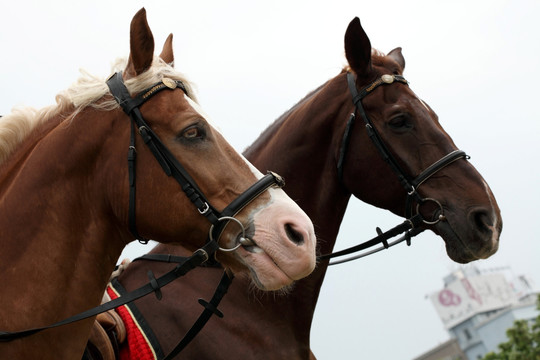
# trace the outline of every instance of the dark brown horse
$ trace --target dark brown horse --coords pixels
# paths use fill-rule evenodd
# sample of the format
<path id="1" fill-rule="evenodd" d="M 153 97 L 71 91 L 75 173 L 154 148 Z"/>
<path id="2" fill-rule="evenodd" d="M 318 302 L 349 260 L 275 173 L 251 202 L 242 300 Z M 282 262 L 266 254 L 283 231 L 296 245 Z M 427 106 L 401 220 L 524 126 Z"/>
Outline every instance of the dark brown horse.
<path id="1" fill-rule="evenodd" d="M 131 21 L 130 57 L 120 65 L 124 75 L 118 73 L 107 81 L 85 75 L 72 88 L 58 96 L 58 105 L 36 112 L 24 108 L 2 117 L 0 125 L 0 226 L 1 230 L 0 275 L 2 286 L 0 293 L 0 331 L 10 333 L 46 326 L 99 304 L 110 275 L 122 250 L 135 236 L 170 243 L 181 243 L 191 252 L 205 245 L 212 219 L 260 179 L 267 179 L 234 150 L 207 120 L 194 100 L 190 84 L 173 68 L 172 35 L 167 40 L 160 57 L 154 56 L 154 41 L 143 8 Z M 240 234 L 258 243 L 257 251 L 218 252 L 221 262 L 235 271 L 249 273 L 262 289 L 276 290 L 310 273 L 315 265 L 315 237 L 312 224 L 306 214 L 280 189 L 272 186 L 231 216 L 235 217 L 216 240 L 223 250 L 237 245 Z M 93 320 L 86 320 L 0 343 L 0 359 L 81 359 Z M 128 167 L 127 155 L 138 160 Z M 129 127 L 137 122 L 138 130 Z M 222 219 L 212 224 L 222 225 Z"/>
<path id="2" fill-rule="evenodd" d="M 401 216 L 411 216 L 420 211 L 425 221 L 422 226 L 443 237 L 449 258 L 460 263 L 486 258 L 496 252 L 502 224 L 499 208 L 490 188 L 440 125 L 434 111 L 412 91 L 402 76 L 405 64 L 400 47 L 385 55 L 373 49 L 357 18 L 350 23 L 345 35 L 345 49 L 349 67 L 311 93 L 269 127 L 244 154 L 261 170 L 271 169 L 284 175 L 287 180 L 286 192 L 311 216 L 317 230 L 319 251 L 323 254 L 332 252 L 344 213 L 351 195 L 375 206 L 387 209 Z M 310 349 L 310 329 L 315 308 L 328 263 L 322 260 L 310 276 L 297 282 L 289 293 L 275 296 L 261 295 L 250 291 L 250 279 L 236 278 L 220 306 L 224 319 L 212 319 L 194 340 L 184 349 L 179 358 L 196 359 L 314 359 Z M 135 303 L 151 328 L 164 353 L 168 353 L 194 322 L 201 310 L 194 298 L 210 298 L 221 274 L 221 269 L 203 268 L 189 274 L 185 282 L 178 282 L 163 290 L 163 299 L 147 298 Z M 160 273 L 170 265 L 143 261 L 134 262 L 118 279 L 129 289 L 144 279 L 148 268 Z M 178 250 L 160 243 L 150 253 L 183 253 Z M 380 153 L 391 156 L 390 167 Z M 396 168 L 400 168 L 404 176 L 400 183 Z M 407 202 L 408 193 L 420 195 Z"/>

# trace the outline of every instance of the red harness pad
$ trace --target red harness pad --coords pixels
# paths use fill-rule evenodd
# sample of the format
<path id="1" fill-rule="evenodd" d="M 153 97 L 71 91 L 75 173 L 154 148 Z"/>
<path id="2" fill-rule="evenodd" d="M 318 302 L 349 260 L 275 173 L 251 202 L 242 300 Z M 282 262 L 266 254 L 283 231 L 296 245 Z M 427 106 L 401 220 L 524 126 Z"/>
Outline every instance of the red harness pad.
<path id="1" fill-rule="evenodd" d="M 137 308 L 132 304 L 126 304 L 115 309 L 120 316 L 124 323 L 126 328 L 126 342 L 120 347 L 120 360 L 156 360 L 163 357 L 161 349 L 148 325 L 144 321 Z M 122 289 L 117 289 L 119 284 L 117 281 L 116 284 L 110 283 L 107 288 L 107 292 L 111 299 L 116 299 L 125 291 Z"/>

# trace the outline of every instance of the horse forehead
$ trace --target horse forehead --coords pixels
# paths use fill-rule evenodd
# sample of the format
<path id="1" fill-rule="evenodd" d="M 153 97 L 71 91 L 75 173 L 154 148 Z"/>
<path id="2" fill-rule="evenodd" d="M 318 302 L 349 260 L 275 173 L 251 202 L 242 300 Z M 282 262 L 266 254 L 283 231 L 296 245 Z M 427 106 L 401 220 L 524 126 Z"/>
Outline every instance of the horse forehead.
<path id="1" fill-rule="evenodd" d="M 405 99 L 409 99 L 407 101 L 412 104 L 415 103 L 419 103 L 422 107 L 423 109 L 427 111 L 428 114 L 432 113 L 432 109 L 411 89 L 407 87 L 408 91 L 404 93 L 399 92 L 397 96 L 401 96 L 405 95 Z"/>
<path id="2" fill-rule="evenodd" d="M 215 129 L 221 134 L 223 135 L 217 124 L 213 122 L 211 118 L 203 109 L 200 105 L 188 96 L 185 93 L 184 96 L 189 105 L 203 118 Z"/>
<path id="3" fill-rule="evenodd" d="M 200 115 L 218 132 L 223 136 L 222 132 L 219 128 L 205 112 L 199 104 L 186 95 L 184 95 L 187 101 L 194 110 Z M 263 174 L 253 165 L 241 154 L 235 149 L 231 146 L 234 151 L 245 163 L 249 168 L 255 177 L 259 179 L 263 177 Z"/>
<path id="4" fill-rule="evenodd" d="M 407 91 L 408 95 L 410 95 L 412 100 L 415 102 L 417 102 L 422 105 L 423 108 L 429 113 L 433 112 L 432 111 L 432 109 L 410 88 L 407 89 L 410 91 Z"/>

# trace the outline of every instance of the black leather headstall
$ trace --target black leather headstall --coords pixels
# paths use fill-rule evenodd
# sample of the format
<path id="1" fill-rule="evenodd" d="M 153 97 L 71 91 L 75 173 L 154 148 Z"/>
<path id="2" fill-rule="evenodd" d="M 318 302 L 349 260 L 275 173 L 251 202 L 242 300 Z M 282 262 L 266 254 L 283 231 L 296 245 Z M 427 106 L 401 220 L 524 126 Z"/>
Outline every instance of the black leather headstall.
<path id="1" fill-rule="evenodd" d="M 123 81 L 122 72 L 116 72 L 107 81 L 110 90 L 116 100 L 131 120 L 131 137 L 128 152 L 128 163 L 130 192 L 129 201 L 129 228 L 135 238 L 144 243 L 149 240 L 139 234 L 136 227 L 135 210 L 136 183 L 135 179 L 136 169 L 135 129 L 136 127 L 144 142 L 149 148 L 167 176 L 173 176 L 187 196 L 196 207 L 201 215 L 205 216 L 213 226 L 211 237 L 217 241 L 229 218 L 235 215 L 244 207 L 263 192 L 272 186 L 283 187 L 284 183 L 283 179 L 277 174 L 270 172 L 254 184 L 224 209 L 221 213 L 214 208 L 206 198 L 195 182 L 185 169 L 159 138 L 143 118 L 139 108 L 146 101 L 159 92 L 167 89 L 172 90 L 179 88 L 187 94 L 185 86 L 181 81 L 165 78 L 160 82 L 143 91 L 132 99 Z"/>
<path id="2" fill-rule="evenodd" d="M 347 80 L 349 89 L 355 109 L 351 114 L 346 125 L 341 145 L 337 164 L 338 178 L 343 184 L 343 170 L 351 133 L 357 113 L 359 113 L 364 122 L 365 127 L 369 137 L 384 160 L 390 167 L 407 193 L 405 212 L 406 219 L 403 223 L 384 233 L 377 228 L 378 236 L 362 244 L 334 253 L 320 256 L 319 261 L 360 251 L 377 244 L 382 243 L 385 249 L 406 239 L 409 246 L 411 238 L 424 230 L 418 227 L 423 224 L 433 225 L 445 219 L 442 204 L 433 198 L 423 198 L 418 192 L 419 186 L 436 173 L 453 162 L 462 158 L 469 159 L 468 155 L 463 150 L 454 150 L 429 166 L 414 178 L 408 176 L 388 149 L 367 114 L 362 104 L 362 100 L 380 86 L 398 83 L 408 85 L 408 81 L 401 75 L 387 74 L 380 76 L 373 82 L 359 91 L 356 86 L 356 77 L 348 71 Z M 419 213 L 419 206 L 427 202 L 432 202 L 438 205 L 439 215 L 437 219 L 426 219 Z M 390 245 L 387 240 L 404 232 L 407 234 Z M 413 200 L 417 202 L 416 214 L 413 216 Z M 351 259 L 360 258 L 363 255 Z"/>

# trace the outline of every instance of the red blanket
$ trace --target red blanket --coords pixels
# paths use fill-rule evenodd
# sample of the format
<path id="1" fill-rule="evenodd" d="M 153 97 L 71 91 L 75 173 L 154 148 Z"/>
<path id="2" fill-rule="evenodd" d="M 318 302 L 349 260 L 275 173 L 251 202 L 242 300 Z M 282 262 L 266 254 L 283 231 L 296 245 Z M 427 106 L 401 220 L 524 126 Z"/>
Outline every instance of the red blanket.
<path id="1" fill-rule="evenodd" d="M 134 312 L 136 309 L 131 308 L 129 304 L 115 308 L 125 324 L 127 336 L 126 341 L 121 347 L 120 352 L 120 360 L 157 360 L 161 351 L 153 346 L 151 341 L 149 339 L 152 335 L 148 333 L 148 327 L 136 320 L 138 316 L 134 316 Z M 120 294 L 111 283 L 107 288 L 107 292 L 111 299 L 114 299 L 120 296 Z"/>

